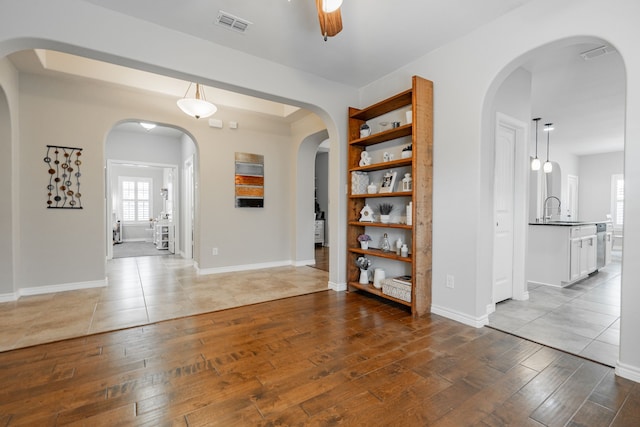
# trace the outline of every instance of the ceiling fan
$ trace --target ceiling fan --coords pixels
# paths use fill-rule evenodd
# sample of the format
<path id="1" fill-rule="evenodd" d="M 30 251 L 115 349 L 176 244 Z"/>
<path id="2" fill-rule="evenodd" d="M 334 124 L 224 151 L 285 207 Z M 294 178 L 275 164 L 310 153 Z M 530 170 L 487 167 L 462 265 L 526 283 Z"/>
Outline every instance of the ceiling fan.
<path id="1" fill-rule="evenodd" d="M 340 7 L 342 3 L 342 0 L 316 0 L 316 4 L 321 32 L 326 42 L 328 37 L 332 37 L 338 34 L 342 29 L 342 23 Z"/>

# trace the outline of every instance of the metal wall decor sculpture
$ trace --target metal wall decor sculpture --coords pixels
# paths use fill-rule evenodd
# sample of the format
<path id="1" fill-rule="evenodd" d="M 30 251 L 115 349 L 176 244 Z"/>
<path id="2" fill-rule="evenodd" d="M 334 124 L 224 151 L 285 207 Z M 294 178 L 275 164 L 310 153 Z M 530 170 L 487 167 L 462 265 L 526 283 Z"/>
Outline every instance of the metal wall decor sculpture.
<path id="1" fill-rule="evenodd" d="M 235 207 L 251 207 L 264 208 L 264 156 L 255 154 L 241 153 L 236 152 L 235 155 Z"/>
<path id="2" fill-rule="evenodd" d="M 82 148 L 57 146 L 47 145 L 47 151 L 44 161 L 48 165 L 49 183 L 47 186 L 47 208 L 70 209 L 82 209 L 80 186 L 80 179 L 81 175 L 80 168 L 81 163 Z"/>

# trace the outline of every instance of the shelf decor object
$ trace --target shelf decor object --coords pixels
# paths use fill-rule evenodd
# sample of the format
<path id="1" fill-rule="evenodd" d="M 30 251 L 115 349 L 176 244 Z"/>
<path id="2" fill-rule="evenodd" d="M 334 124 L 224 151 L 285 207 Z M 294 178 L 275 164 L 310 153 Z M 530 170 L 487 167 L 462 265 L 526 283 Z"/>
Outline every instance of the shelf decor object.
<path id="1" fill-rule="evenodd" d="M 355 194 L 351 191 L 347 197 L 347 273 L 348 291 L 367 292 L 409 307 L 413 316 L 421 316 L 431 311 L 432 267 L 433 98 L 433 82 L 414 75 L 411 81 L 411 88 L 363 109 L 349 107 L 348 161 L 347 172 L 370 172 L 370 182 L 383 182 L 377 193 Z M 382 289 L 360 283 L 361 271 L 355 260 L 364 256 L 372 258 L 376 266 L 384 265 L 386 271 L 402 271 L 411 280 L 400 284 L 390 279 L 382 280 Z M 360 247 L 357 237 L 363 234 L 383 235 L 390 232 L 394 239 L 399 235 L 403 243 L 400 253 L 373 248 L 364 249 Z M 406 221 L 398 223 L 375 222 L 371 215 L 361 215 L 370 209 L 368 205 L 379 206 L 378 201 L 393 204 L 395 212 L 406 212 Z M 395 191 L 395 176 L 411 176 L 411 185 L 403 185 L 402 191 Z M 363 125 L 374 126 L 380 123 L 380 131 L 367 136 L 360 134 Z M 365 150 L 371 157 L 389 160 L 378 163 L 364 164 L 360 161 Z M 382 124 L 394 123 L 393 127 L 383 126 Z M 386 151 L 387 159 L 383 155 Z"/>
<path id="2" fill-rule="evenodd" d="M 259 208 L 264 208 L 264 156 L 255 154 L 243 153 L 235 152 L 235 207 L 240 208 L 246 207 Z"/>
<path id="3" fill-rule="evenodd" d="M 54 209 L 82 209 L 81 199 L 82 195 L 80 191 L 80 180 L 81 174 L 80 169 L 81 163 L 82 148 L 47 145 L 47 151 L 44 160 L 48 167 L 49 181 L 47 187 L 47 208 Z"/>

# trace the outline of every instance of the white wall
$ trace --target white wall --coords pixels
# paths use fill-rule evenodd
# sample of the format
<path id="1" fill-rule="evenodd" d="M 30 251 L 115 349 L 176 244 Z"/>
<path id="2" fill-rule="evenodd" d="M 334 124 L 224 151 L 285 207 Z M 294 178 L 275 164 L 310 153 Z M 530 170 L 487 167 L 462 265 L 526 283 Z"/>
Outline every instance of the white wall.
<path id="1" fill-rule="evenodd" d="M 3 243 L 0 249 L 0 301 L 11 297 L 14 291 L 13 284 L 15 253 L 19 248 L 19 239 L 16 238 L 19 219 L 16 200 L 19 193 L 16 183 L 17 169 L 14 165 L 18 164 L 17 148 L 18 144 L 18 123 L 17 119 L 18 99 L 18 72 L 7 59 L 0 59 L 0 145 L 3 155 L 0 161 L 0 190 L 4 196 L 4 200 L 8 202 L 0 212 L 0 233 L 3 237 Z"/>
<path id="2" fill-rule="evenodd" d="M 580 218 L 587 220 L 604 220 L 607 214 L 611 214 L 611 176 L 615 174 L 622 174 L 624 171 L 624 152 L 609 153 L 581 156 L 578 158 L 579 164 L 579 194 L 578 199 Z"/>

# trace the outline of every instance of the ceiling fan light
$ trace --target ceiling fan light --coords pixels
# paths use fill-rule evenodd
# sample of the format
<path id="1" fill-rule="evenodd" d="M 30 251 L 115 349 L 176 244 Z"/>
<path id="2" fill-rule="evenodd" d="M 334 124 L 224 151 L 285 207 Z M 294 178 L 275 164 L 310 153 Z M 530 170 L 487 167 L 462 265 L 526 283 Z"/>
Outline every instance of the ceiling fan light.
<path id="1" fill-rule="evenodd" d="M 322 8 L 323 12 L 328 13 L 333 12 L 341 7 L 343 0 L 322 0 Z"/>

